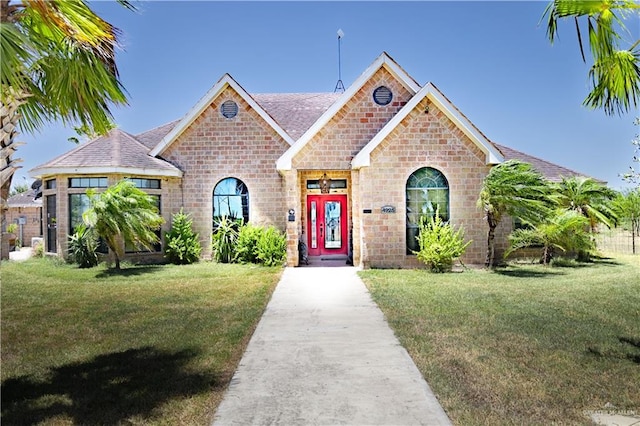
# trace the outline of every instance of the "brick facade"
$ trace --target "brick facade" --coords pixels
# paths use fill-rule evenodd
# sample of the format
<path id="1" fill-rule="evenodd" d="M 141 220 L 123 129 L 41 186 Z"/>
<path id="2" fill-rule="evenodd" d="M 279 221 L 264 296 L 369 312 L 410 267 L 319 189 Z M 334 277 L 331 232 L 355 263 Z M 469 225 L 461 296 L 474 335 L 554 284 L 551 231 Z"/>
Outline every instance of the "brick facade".
<path id="1" fill-rule="evenodd" d="M 406 187 L 409 176 L 420 168 L 431 167 L 441 172 L 448 180 L 450 217 L 453 226 L 464 226 L 466 239 L 472 241 L 462 260 L 469 264 L 483 264 L 486 254 L 486 222 L 483 213 L 476 205 L 482 182 L 493 163 L 503 161 L 502 151 L 514 156 L 524 154 L 499 148 L 483 135 L 432 85 L 420 87 L 384 53 L 343 96 L 320 94 L 269 94 L 252 97 L 228 75 L 222 78 L 185 118 L 138 135 L 119 139 L 120 143 L 139 143 L 146 161 L 132 162 L 132 170 L 140 164 L 156 165 L 149 160 L 164 162 L 155 178 L 162 179 L 162 189 L 148 192 L 161 195 L 165 231 L 169 229 L 172 215 L 182 209 L 192 215 L 194 229 L 200 236 L 204 258 L 210 258 L 214 189 L 221 180 L 230 177 L 243 181 L 249 192 L 249 221 L 255 224 L 275 226 L 287 235 L 287 265 L 298 266 L 298 240 L 307 242 L 307 196 L 320 193 L 318 189 L 308 189 L 307 181 L 320 179 L 326 172 L 327 178 L 346 180 L 346 188 L 334 189 L 331 194 L 347 194 L 347 221 L 354 264 L 365 267 L 402 268 L 422 266 L 413 254 L 407 254 Z M 46 197 L 55 195 L 57 199 L 57 253 L 66 253 L 69 230 L 69 194 L 86 191 L 67 187 L 69 177 L 94 175 L 91 164 L 81 163 L 76 174 L 39 175 L 44 179 L 57 178 L 57 188 L 42 191 L 46 234 Z M 497 257 L 506 249 L 506 236 L 510 230 L 509 220 L 504 220 L 497 231 Z M 373 98 L 374 90 L 382 85 L 388 87 L 394 96 L 388 105 L 378 105 Z M 138 262 L 161 259 L 161 253 L 135 253 L 126 256 Z M 237 115 L 227 119 L 221 112 L 221 105 L 232 100 L 238 107 Z M 110 186 L 130 174 L 108 173 Z M 294 210 L 295 221 L 288 220 L 288 210 Z M 382 206 L 392 206 L 392 212 L 382 212 Z M 368 155 L 366 162 L 359 162 L 364 152 Z"/>
<path id="2" fill-rule="evenodd" d="M 212 201 L 214 186 L 224 178 L 233 177 L 243 181 L 248 188 L 250 204 L 250 222 L 265 225 L 273 225 L 284 231 L 287 208 L 283 196 L 284 180 L 274 167 L 277 160 L 289 147 L 288 143 L 281 138 L 232 88 L 227 88 L 211 104 L 189 127 L 177 140 L 163 151 L 161 156 L 184 171 L 182 183 L 183 200 L 171 205 L 170 209 L 175 212 L 184 206 L 184 210 L 192 215 L 194 232 L 199 233 L 204 257 L 211 258 L 211 241 L 213 208 Z M 228 100 L 233 100 L 238 106 L 238 114 L 229 120 L 220 113 L 220 105 Z"/>

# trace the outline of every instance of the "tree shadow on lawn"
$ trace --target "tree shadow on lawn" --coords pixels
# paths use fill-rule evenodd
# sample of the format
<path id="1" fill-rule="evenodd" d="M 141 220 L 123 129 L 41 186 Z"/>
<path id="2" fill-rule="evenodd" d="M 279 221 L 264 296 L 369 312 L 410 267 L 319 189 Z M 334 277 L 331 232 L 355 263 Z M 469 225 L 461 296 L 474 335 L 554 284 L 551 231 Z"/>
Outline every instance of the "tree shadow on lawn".
<path id="1" fill-rule="evenodd" d="M 605 357 L 619 359 L 626 359 L 636 364 L 640 364 L 640 338 L 619 337 L 618 340 L 624 347 L 607 347 L 603 349 L 599 347 L 587 347 L 587 353 L 597 357 Z"/>
<path id="2" fill-rule="evenodd" d="M 113 424 L 126 423 L 126 419 L 136 416 L 153 419 L 153 410 L 172 399 L 187 397 L 224 386 L 224 380 L 214 374 L 189 372 L 186 367 L 189 361 L 197 355 L 196 351 L 188 350 L 172 353 L 149 347 L 137 349 L 131 349 L 124 352 L 101 355 L 87 362 L 69 364 L 53 369 L 46 379 L 38 380 L 29 375 L 6 380 L 1 386 L 2 424 L 36 424 L 58 416 L 67 416 L 76 424 Z"/>
<path id="3" fill-rule="evenodd" d="M 510 277 L 519 278 L 549 278 L 558 276 L 562 275 L 566 275 L 566 273 L 561 271 L 551 269 L 550 267 L 546 267 L 540 266 L 539 268 L 533 269 L 530 268 L 524 269 L 512 267 L 507 269 L 497 268 L 494 271 L 495 273 L 506 276 Z"/>
<path id="4" fill-rule="evenodd" d="M 119 270 L 113 268 L 109 268 L 100 272 L 96 274 L 96 278 L 100 279 L 113 277 L 116 276 L 128 277 L 133 276 L 138 276 L 142 275 L 156 272 L 162 268 L 161 266 L 157 265 L 139 265 L 135 266 L 125 267 Z"/>

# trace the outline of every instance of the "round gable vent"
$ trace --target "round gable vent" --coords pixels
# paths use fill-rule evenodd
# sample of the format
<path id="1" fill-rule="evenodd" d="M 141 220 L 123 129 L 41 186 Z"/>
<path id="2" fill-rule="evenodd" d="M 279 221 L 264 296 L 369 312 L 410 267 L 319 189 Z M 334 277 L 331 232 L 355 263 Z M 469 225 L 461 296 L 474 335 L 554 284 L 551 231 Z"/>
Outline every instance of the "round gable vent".
<path id="1" fill-rule="evenodd" d="M 231 100 L 226 100 L 221 106 L 221 114 L 226 118 L 232 118 L 236 116 L 238 112 L 238 106 L 235 102 Z"/>
<path id="2" fill-rule="evenodd" d="M 374 90 L 373 94 L 373 98 L 376 103 L 377 104 L 382 106 L 387 105 L 392 101 L 393 95 L 391 91 L 388 87 L 384 86 L 380 86 Z"/>

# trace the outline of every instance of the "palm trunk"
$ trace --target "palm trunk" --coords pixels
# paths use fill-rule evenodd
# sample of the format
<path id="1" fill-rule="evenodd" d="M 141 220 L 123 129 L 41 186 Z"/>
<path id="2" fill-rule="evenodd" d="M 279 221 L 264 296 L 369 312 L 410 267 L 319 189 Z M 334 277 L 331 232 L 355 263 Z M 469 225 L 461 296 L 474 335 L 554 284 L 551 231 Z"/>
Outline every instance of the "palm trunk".
<path id="1" fill-rule="evenodd" d="M 17 127 L 20 116 L 18 111 L 20 106 L 24 103 L 24 97 L 14 96 L 7 94 L 3 94 L 4 98 L 0 104 L 0 225 L 3 229 L 6 225 L 6 212 L 7 206 L 6 201 L 8 197 L 14 173 L 19 167 L 21 160 L 12 158 L 13 154 L 20 143 L 14 141 L 18 133 Z M 8 258 L 8 252 L 1 251 L 0 254 L 0 259 Z M 4 245 L 0 243 L 0 248 Z"/>
<path id="2" fill-rule="evenodd" d="M 487 254 L 485 262 L 485 267 L 493 267 L 495 260 L 495 230 L 497 226 L 497 222 L 491 212 L 487 212 L 487 220 L 489 227 L 487 238 Z"/>

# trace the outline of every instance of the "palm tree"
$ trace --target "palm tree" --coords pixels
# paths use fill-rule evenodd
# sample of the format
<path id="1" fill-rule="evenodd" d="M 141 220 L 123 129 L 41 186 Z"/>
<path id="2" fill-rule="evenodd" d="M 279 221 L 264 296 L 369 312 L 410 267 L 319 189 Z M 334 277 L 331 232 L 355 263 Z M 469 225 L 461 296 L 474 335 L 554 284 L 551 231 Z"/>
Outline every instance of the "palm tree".
<path id="1" fill-rule="evenodd" d="M 557 193 L 556 199 L 560 207 L 576 211 L 588 219 L 591 233 L 595 233 L 598 224 L 601 223 L 610 228 L 615 226 L 618 218 L 612 202 L 617 196 L 617 192 L 592 178 L 582 176 L 574 177 L 567 178 L 563 177 L 560 183 L 553 186 Z"/>
<path id="2" fill-rule="evenodd" d="M 574 19 L 583 61 L 586 62 L 579 18 L 586 17 L 588 32 L 588 40 L 593 62 L 589 75 L 593 88 L 582 104 L 594 108 L 603 108 L 606 114 L 623 113 L 637 107 L 640 96 L 640 40 L 631 43 L 628 49 L 619 48 L 620 42 L 625 42 L 626 37 L 622 37 L 621 33 L 631 34 L 625 29 L 623 20 L 628 15 L 633 15 L 632 21 L 636 24 L 637 14 L 640 9 L 640 4 L 633 0 L 553 0 L 547 7 L 543 15 L 547 17 L 547 34 L 552 44 L 558 32 L 558 19 L 569 18 Z"/>
<path id="3" fill-rule="evenodd" d="M 483 184 L 477 204 L 484 210 L 489 227 L 487 238 L 487 253 L 485 267 L 495 266 L 495 230 L 505 214 L 515 218 L 519 218 L 526 222 L 534 222 L 545 216 L 548 204 L 549 185 L 542 175 L 534 169 L 530 164 L 516 160 L 510 160 L 493 167 L 485 178 Z"/>
<path id="4" fill-rule="evenodd" d="M 120 269 L 120 258 L 123 253 L 123 246 L 122 242 L 136 246 L 141 246 L 150 250 L 160 240 L 155 232 L 159 229 L 164 219 L 159 215 L 154 199 L 143 191 L 137 188 L 133 182 L 127 180 L 123 180 L 97 195 L 93 189 L 86 190 L 90 198 L 91 207 L 83 213 L 83 220 L 85 224 L 93 228 L 97 236 L 103 238 L 115 258 L 115 269 Z"/>
<path id="5" fill-rule="evenodd" d="M 585 229 L 589 220 L 576 211 L 561 209 L 549 215 L 545 220 L 526 229 L 518 229 L 512 232 L 509 237 L 510 247 L 505 254 L 505 256 L 519 249 L 529 247 L 542 247 L 540 263 L 548 265 L 555 255 L 557 249 L 566 252 L 571 251 L 584 252 L 593 249 L 593 243 Z"/>
<path id="6" fill-rule="evenodd" d="M 13 175 L 20 161 L 12 157 L 19 144 L 15 141 L 19 126 L 23 131 L 32 132 L 41 128 L 47 122 L 60 119 L 64 124 L 77 123 L 103 134 L 107 130 L 112 117 L 109 105 L 123 105 L 127 102 L 123 87 L 119 81 L 114 51 L 118 44 L 117 38 L 118 30 L 95 14 L 83 0 L 0 0 L 0 197 L 3 204 L 7 197 Z M 132 5 L 126 0 L 117 0 L 126 7 L 133 10 Z"/>

